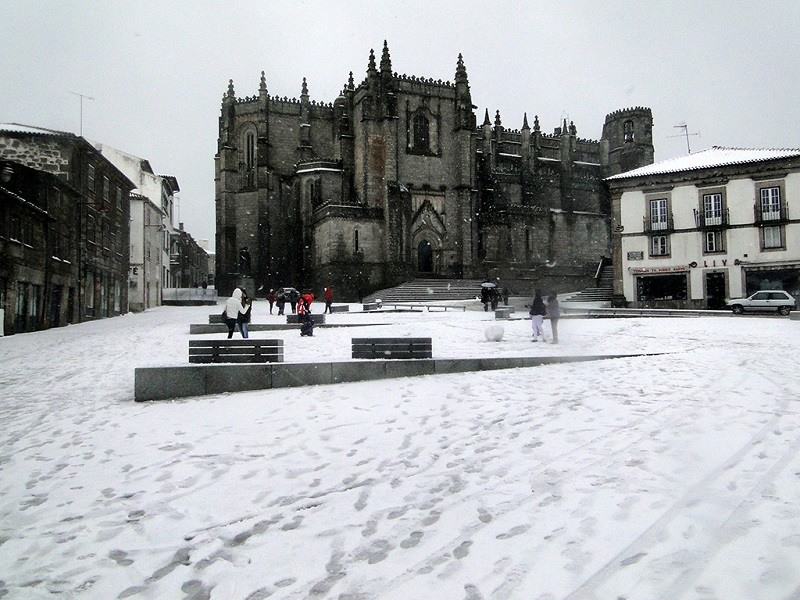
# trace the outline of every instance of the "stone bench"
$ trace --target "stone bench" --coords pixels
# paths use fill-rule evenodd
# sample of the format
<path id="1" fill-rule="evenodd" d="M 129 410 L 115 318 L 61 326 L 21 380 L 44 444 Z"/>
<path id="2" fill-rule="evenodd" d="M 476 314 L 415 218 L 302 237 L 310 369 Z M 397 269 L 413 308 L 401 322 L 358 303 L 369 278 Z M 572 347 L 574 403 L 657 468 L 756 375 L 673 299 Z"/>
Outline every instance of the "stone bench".
<path id="1" fill-rule="evenodd" d="M 432 338 L 352 338 L 352 358 L 371 359 L 405 359 L 432 358 Z"/>
<path id="2" fill-rule="evenodd" d="M 349 305 L 331 305 L 330 312 L 333 313 L 345 312 L 349 312 Z"/>
<path id="3" fill-rule="evenodd" d="M 211 324 L 216 324 L 225 323 L 225 319 L 223 318 L 221 313 L 217 313 L 219 314 L 210 314 L 208 318 L 208 323 Z"/>
<path id="4" fill-rule="evenodd" d="M 216 340 L 189 340 L 189 363 L 254 363 L 283 362 L 283 339 L 226 339 Z"/>
<path id="5" fill-rule="evenodd" d="M 363 303 L 362 305 L 362 309 L 364 312 L 375 311 L 381 308 L 382 307 L 382 303 L 378 302 L 371 302 L 367 303 Z"/>
<path id="6" fill-rule="evenodd" d="M 286 314 L 287 324 L 299 324 L 303 322 L 305 315 L 295 314 Z M 321 325 L 325 324 L 325 314 L 321 313 L 312 313 L 311 315 L 313 319 L 315 325 Z"/>
<path id="7" fill-rule="evenodd" d="M 495 319 L 510 319 L 511 314 L 515 312 L 513 307 L 502 306 L 504 307 L 498 307 L 495 311 Z"/>
<path id="8" fill-rule="evenodd" d="M 424 308 L 429 312 L 433 309 L 439 309 L 445 311 L 445 312 L 451 309 L 454 310 L 466 311 L 466 305 L 434 304 L 403 304 L 383 303 L 384 307 L 390 306 L 396 309 L 415 309 Z"/>

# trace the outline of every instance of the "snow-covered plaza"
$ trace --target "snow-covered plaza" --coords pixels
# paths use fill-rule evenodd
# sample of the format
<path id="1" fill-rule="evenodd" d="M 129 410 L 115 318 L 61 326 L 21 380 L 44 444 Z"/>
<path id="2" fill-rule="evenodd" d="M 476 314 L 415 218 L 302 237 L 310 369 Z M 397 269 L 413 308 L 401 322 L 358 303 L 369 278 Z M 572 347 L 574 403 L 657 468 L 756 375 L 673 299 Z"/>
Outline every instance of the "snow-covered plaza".
<path id="1" fill-rule="evenodd" d="M 190 323 L 206 323 L 215 307 L 161 307 L 147 312 L 0 339 L 0 493 L 0 597 L 29 600 L 42 598 L 241 600 L 328 598 L 342 599 L 725 600 L 800 598 L 800 322 L 771 316 L 561 320 L 559 345 L 530 343 L 530 321 L 505 321 L 502 342 L 488 342 L 483 332 L 496 321 L 484 311 L 329 315 L 328 323 L 383 323 L 368 327 L 319 327 L 309 339 L 294 330 L 251 333 L 251 337 L 284 338 L 286 362 L 349 360 L 352 336 L 430 336 L 435 358 L 644 353 L 639 357 L 516 369 L 229 394 L 150 403 L 133 402 L 134 367 L 186 365 Z M 286 322 L 257 301 L 253 322 Z"/>

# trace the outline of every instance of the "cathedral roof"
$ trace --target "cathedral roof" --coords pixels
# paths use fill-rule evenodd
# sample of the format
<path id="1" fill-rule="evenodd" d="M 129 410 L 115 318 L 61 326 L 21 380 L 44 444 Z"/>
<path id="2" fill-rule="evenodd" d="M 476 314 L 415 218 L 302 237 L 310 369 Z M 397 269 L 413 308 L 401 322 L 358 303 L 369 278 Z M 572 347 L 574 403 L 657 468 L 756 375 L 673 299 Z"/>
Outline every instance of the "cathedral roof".
<path id="1" fill-rule="evenodd" d="M 770 148 L 754 149 L 714 146 L 705 150 L 679 157 L 657 162 L 649 165 L 608 177 L 606 180 L 617 180 L 645 176 L 689 171 L 740 164 L 754 163 L 783 158 L 800 157 L 800 148 L 768 149 Z"/>

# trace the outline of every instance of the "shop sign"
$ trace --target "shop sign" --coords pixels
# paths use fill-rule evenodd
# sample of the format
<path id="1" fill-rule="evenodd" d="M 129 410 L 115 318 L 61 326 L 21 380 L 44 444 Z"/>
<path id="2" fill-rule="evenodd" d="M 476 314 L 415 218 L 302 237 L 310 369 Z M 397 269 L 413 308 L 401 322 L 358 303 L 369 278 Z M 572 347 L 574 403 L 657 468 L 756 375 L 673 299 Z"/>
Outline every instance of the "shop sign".
<path id="1" fill-rule="evenodd" d="M 672 273 L 685 272 L 689 269 L 686 265 L 679 265 L 681 266 L 663 267 L 655 267 L 647 268 L 649 267 L 632 268 L 631 271 L 633 275 L 640 274 Z"/>
<path id="2" fill-rule="evenodd" d="M 722 266 L 723 267 L 727 266 L 728 259 L 720 259 L 718 266 L 717 261 L 718 260 L 714 259 L 710 261 L 711 265 L 708 260 L 703 260 L 702 267 L 705 268 Z M 693 261 L 688 265 L 693 268 L 698 267 L 698 263 L 696 261 Z M 740 262 L 737 258 L 734 262 L 737 266 Z"/>

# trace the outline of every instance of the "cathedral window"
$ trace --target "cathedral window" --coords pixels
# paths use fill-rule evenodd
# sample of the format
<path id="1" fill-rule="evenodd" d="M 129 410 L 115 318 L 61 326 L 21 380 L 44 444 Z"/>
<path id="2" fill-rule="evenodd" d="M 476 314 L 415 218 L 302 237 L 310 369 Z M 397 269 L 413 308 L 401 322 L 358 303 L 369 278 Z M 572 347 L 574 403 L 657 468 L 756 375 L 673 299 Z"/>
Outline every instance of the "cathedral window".
<path id="1" fill-rule="evenodd" d="M 632 120 L 628 120 L 623 123 L 624 141 L 625 143 L 629 143 L 634 141 L 634 126 Z"/>
<path id="2" fill-rule="evenodd" d="M 359 233 L 358 229 L 354 229 L 354 238 L 353 236 L 354 243 L 354 252 L 357 253 L 360 251 L 359 238 Z"/>
<path id="3" fill-rule="evenodd" d="M 242 142 L 240 160 L 240 168 L 243 172 L 243 178 L 242 185 L 246 188 L 253 188 L 255 184 L 256 148 L 256 135 L 254 130 L 249 129 L 242 135 Z"/>
<path id="4" fill-rule="evenodd" d="M 413 119 L 413 150 L 416 152 L 421 152 L 426 153 L 430 152 L 430 128 L 428 119 L 423 114 L 416 114 Z"/>
<path id="5" fill-rule="evenodd" d="M 254 168 L 255 164 L 255 134 L 251 131 L 246 133 L 245 148 L 245 156 L 246 168 L 249 170 Z"/>

